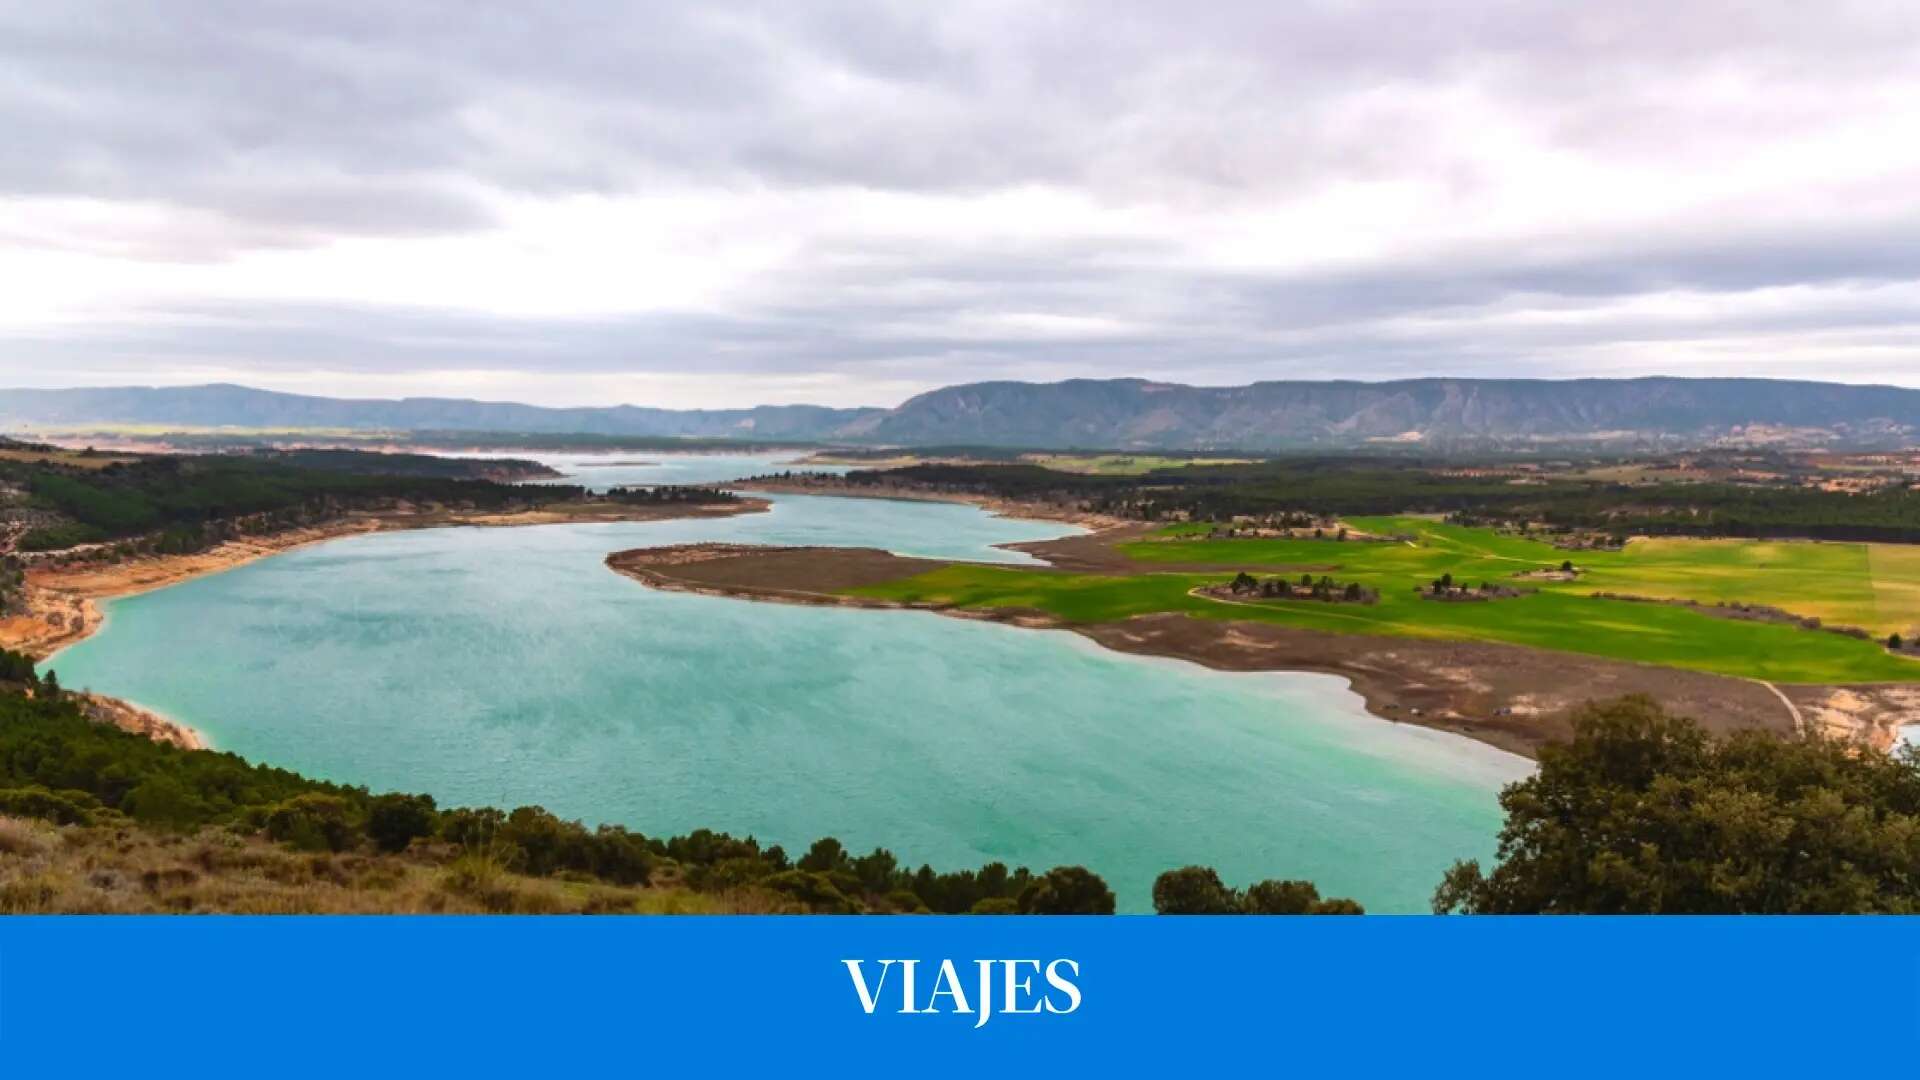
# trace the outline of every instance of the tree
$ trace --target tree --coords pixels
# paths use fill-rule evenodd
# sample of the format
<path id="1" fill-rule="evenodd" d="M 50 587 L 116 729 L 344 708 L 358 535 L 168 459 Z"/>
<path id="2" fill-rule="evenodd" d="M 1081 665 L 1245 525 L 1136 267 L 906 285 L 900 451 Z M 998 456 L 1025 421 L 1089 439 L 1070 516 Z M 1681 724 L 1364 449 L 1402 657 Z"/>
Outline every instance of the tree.
<path id="1" fill-rule="evenodd" d="M 1891 634 L 1888 639 L 1887 645 L 1888 649 L 1895 651 L 1901 650 L 1904 646 L 1904 641 L 1901 634 L 1896 632 Z"/>
<path id="2" fill-rule="evenodd" d="M 814 842 L 806 854 L 799 859 L 796 865 L 799 870 L 819 872 L 845 868 L 848 863 L 848 858 L 843 846 L 835 837 L 824 837 Z"/>
<path id="3" fill-rule="evenodd" d="M 1115 909 L 1115 897 L 1102 878 L 1083 867 L 1055 867 L 1030 882 L 1018 898 L 1019 913 L 1064 915 L 1085 914 L 1112 914 Z"/>
<path id="4" fill-rule="evenodd" d="M 516 867 L 529 875 L 544 876 L 568 864 L 567 853 L 569 834 L 566 823 L 541 806 L 522 806 L 510 811 L 500 835 L 501 841 L 518 849 L 520 854 Z"/>
<path id="5" fill-rule="evenodd" d="M 649 882 L 654 859 L 644 836 L 617 825 L 602 824 L 594 832 L 591 872 L 602 879 L 616 884 L 643 885 Z M 783 860 L 768 860 L 768 865 L 782 869 Z"/>
<path id="6" fill-rule="evenodd" d="M 202 796 L 174 777 L 166 775 L 157 775 L 142 782 L 130 790 L 121 802 L 120 809 L 135 820 L 150 825 L 158 825 L 187 831 L 207 819 L 209 808 Z"/>
<path id="7" fill-rule="evenodd" d="M 1152 890 L 1155 912 L 1164 915 L 1209 915 L 1237 913 L 1240 909 L 1239 899 L 1232 890 L 1226 887 L 1213 869 L 1195 865 L 1165 872 L 1156 879 Z"/>
<path id="8" fill-rule="evenodd" d="M 23 654 L 0 648 L 0 682 L 24 684 L 33 684 L 36 680 L 33 661 Z"/>
<path id="9" fill-rule="evenodd" d="M 1230 591 L 1236 594 L 1253 591 L 1259 587 L 1256 579 L 1251 575 L 1243 571 L 1235 576 L 1230 585 Z"/>
<path id="10" fill-rule="evenodd" d="M 307 851 L 342 851 L 353 846 L 357 835 L 351 805 L 341 796 L 314 792 L 299 795 L 272 808 L 266 817 L 266 831 L 270 839 Z"/>
<path id="11" fill-rule="evenodd" d="M 1566 573 L 1573 573 L 1575 569 L 1574 564 L 1570 560 L 1564 560 L 1560 567 L 1561 572 Z"/>
<path id="12" fill-rule="evenodd" d="M 369 804 L 366 832 L 380 851 L 392 853 L 404 851 L 414 838 L 432 836 L 435 830 L 436 816 L 434 800 L 428 795 L 385 794 L 375 797 Z"/>
<path id="13" fill-rule="evenodd" d="M 1264 880 L 1250 887 L 1242 898 L 1242 910 L 1249 914 L 1278 915 L 1299 915 L 1309 913 L 1321 900 L 1317 887 L 1312 882 L 1296 880 Z"/>
<path id="14" fill-rule="evenodd" d="M 1506 814 L 1495 867 L 1488 873 L 1475 862 L 1456 863 L 1434 894 L 1434 910 L 1479 913 L 1849 913 L 1920 911 L 1920 843 L 1920 749 L 1889 755 L 1818 737 L 1785 739 L 1752 730 L 1713 740 L 1690 720 L 1670 716 L 1649 698 L 1633 697 L 1585 707 L 1575 716 L 1573 741 L 1543 748 L 1537 772 L 1500 795 Z"/>
<path id="15" fill-rule="evenodd" d="M 458 808 L 442 814 L 438 830 L 442 839 L 467 849 L 488 849 L 494 844 L 504 826 L 505 816 L 498 808 Z"/>
<path id="16" fill-rule="evenodd" d="M 898 867 L 898 860 L 890 851 L 877 847 L 871 854 L 852 860 L 850 870 L 860 881 L 863 888 L 870 894 L 880 894 L 888 892 L 893 885 Z"/>

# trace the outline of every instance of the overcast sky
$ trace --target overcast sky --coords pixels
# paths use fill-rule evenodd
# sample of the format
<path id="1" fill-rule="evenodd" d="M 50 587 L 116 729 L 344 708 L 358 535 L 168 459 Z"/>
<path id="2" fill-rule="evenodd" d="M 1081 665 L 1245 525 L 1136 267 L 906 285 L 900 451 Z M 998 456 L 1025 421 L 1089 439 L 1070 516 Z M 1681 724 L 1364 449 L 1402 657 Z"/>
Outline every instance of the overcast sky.
<path id="1" fill-rule="evenodd" d="M 444 394 L 556 404 L 890 404 L 925 388 L 961 381 L 1133 375 L 1218 385 L 1274 378 L 1679 374 L 1796 376 L 1920 385 L 1920 3 L 1382 3 L 1237 2 L 570 3 L 0 0 L 0 387 L 224 382 L 336 395 Z"/>

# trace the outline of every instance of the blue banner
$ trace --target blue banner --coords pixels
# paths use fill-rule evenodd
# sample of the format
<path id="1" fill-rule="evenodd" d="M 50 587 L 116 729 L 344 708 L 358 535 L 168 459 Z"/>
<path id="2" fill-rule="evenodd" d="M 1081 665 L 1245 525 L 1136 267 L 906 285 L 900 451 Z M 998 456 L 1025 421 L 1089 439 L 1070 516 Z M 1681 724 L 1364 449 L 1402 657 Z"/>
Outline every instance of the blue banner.
<path id="1" fill-rule="evenodd" d="M 1870 918 L 912 918 L 449 918 L 23 917 L 0 919 L 0 1073 L 9 1076 L 546 1076 L 587 1070 L 618 1075 L 976 1076 L 1043 1067 L 1099 1076 L 1178 1075 L 1227 1066 L 1261 1075 L 1420 1076 L 1911 1075 L 1920 1040 L 1920 919 Z"/>

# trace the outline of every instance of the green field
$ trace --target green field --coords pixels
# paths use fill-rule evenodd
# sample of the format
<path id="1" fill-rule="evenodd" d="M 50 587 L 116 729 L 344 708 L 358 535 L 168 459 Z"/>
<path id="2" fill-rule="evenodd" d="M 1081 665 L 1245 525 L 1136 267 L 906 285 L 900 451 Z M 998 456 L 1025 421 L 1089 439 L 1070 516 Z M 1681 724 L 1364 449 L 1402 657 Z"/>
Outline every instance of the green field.
<path id="1" fill-rule="evenodd" d="M 1201 617 L 1265 621 L 1325 631 L 1495 641 L 1784 682 L 1822 683 L 1920 681 L 1920 662 L 1887 653 L 1880 644 L 1786 625 L 1729 620 L 1675 606 L 1594 599 L 1595 590 L 1682 599 L 1762 603 L 1883 634 L 1920 627 L 1920 549 L 1885 545 L 1722 541 L 1638 541 L 1619 552 L 1565 552 L 1541 542 L 1416 518 L 1356 518 L 1349 524 L 1373 534 L 1415 534 L 1413 543 L 1318 540 L 1178 539 L 1180 528 L 1121 549 L 1139 563 L 1206 563 L 1273 574 L 1309 568 L 1380 589 L 1376 605 L 1329 605 L 1307 601 L 1235 604 L 1189 595 L 1191 589 L 1230 578 L 1231 572 L 1166 572 L 1131 576 L 1064 575 L 1001 567 L 956 566 L 853 593 L 873 598 L 1045 611 L 1072 622 L 1098 622 L 1173 610 Z M 1499 582 L 1537 585 L 1539 594 L 1488 602 L 1442 603 L 1421 599 L 1413 590 L 1446 572 L 1462 583 Z M 1513 582 L 1514 573 L 1557 566 L 1569 557 L 1586 572 L 1575 582 Z"/>

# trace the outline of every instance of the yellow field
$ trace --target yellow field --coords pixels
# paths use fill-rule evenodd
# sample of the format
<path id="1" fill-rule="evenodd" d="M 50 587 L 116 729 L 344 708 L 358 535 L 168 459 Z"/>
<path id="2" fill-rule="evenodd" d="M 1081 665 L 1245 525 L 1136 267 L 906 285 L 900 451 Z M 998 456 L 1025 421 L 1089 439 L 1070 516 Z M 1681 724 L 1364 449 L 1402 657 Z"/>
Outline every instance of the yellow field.
<path id="1" fill-rule="evenodd" d="M 1895 545 L 1869 545 L 1869 571 L 1874 595 L 1876 627 L 1904 633 L 1920 628 L 1920 547 Z"/>

